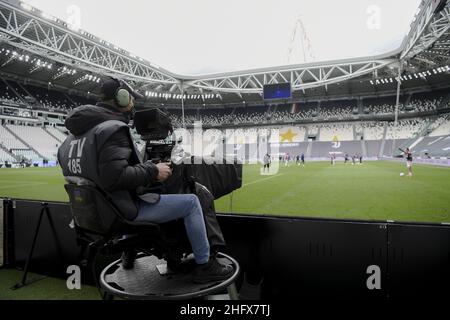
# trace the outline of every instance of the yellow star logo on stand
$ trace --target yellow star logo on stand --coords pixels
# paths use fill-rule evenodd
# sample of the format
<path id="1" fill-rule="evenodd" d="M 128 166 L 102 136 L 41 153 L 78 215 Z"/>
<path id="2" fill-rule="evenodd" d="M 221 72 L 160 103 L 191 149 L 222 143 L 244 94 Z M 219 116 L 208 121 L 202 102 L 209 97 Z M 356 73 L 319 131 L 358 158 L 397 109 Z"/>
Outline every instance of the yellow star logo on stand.
<path id="1" fill-rule="evenodd" d="M 292 129 L 290 129 L 285 133 L 280 135 L 281 142 L 285 142 L 285 141 L 289 142 L 293 142 L 293 138 L 299 134 L 293 132 Z"/>

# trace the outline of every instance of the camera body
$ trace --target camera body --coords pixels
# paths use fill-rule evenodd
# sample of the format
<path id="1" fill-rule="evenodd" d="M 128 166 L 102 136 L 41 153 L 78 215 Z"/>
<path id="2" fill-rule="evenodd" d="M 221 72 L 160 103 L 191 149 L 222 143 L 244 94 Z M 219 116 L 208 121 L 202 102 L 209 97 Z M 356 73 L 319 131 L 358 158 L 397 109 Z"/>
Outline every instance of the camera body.
<path id="1" fill-rule="evenodd" d="M 167 114 L 158 109 L 148 109 L 144 110 L 136 111 L 134 118 L 134 126 L 141 138 L 146 144 L 145 148 L 146 154 L 146 160 L 150 160 L 155 163 L 166 162 L 171 162 L 171 155 L 176 142 L 169 137 L 173 132 L 173 128 L 170 119 Z"/>
<path id="2" fill-rule="evenodd" d="M 146 154 L 146 160 L 150 160 L 154 163 L 159 163 L 164 162 L 168 163 L 171 162 L 171 156 L 175 143 L 173 142 L 169 142 L 162 140 L 150 140 L 146 142 L 146 148 L 145 146 Z"/>
<path id="3" fill-rule="evenodd" d="M 150 160 L 155 163 L 165 162 L 170 164 L 173 170 L 172 176 L 164 183 L 152 186 L 144 192 L 150 192 L 164 194 L 173 194 L 192 193 L 196 183 L 205 186 L 212 195 L 216 199 L 228 194 L 242 186 L 242 164 L 235 160 L 225 159 L 222 164 L 215 164 L 202 158 L 194 157 L 181 151 L 182 158 L 176 160 L 176 164 L 171 161 L 173 153 L 176 146 L 176 141 L 172 139 L 173 128 L 169 116 L 165 113 L 158 109 L 148 109 L 135 112 L 134 125 L 138 133 L 146 143 L 144 161 Z"/>

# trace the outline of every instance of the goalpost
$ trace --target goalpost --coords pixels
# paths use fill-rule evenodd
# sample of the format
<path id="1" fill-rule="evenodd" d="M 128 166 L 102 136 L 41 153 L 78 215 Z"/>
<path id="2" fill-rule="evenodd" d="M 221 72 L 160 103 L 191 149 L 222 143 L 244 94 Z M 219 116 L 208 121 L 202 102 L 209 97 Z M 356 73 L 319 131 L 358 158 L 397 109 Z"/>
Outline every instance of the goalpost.
<path id="1" fill-rule="evenodd" d="M 401 61 L 400 59 L 398 68 L 397 87 L 396 99 L 395 114 L 395 118 L 393 132 L 393 141 L 392 145 L 391 156 L 394 157 L 394 153 L 396 149 L 396 142 L 398 130 L 398 119 L 399 109 L 400 99 L 401 81 L 402 63 L 402 59 Z"/>

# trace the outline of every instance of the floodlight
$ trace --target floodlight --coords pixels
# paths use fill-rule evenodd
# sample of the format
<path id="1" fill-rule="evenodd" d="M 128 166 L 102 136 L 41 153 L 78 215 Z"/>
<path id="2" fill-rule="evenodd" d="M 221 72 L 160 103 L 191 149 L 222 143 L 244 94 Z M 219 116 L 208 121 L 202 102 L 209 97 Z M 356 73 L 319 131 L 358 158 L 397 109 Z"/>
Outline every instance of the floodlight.
<path id="1" fill-rule="evenodd" d="M 33 7 L 31 5 L 21 2 L 21 4 L 20 4 L 22 8 L 28 11 L 33 11 Z"/>
<path id="2" fill-rule="evenodd" d="M 56 18 L 49 14 L 45 12 L 42 12 L 41 15 L 44 18 L 52 21 L 56 21 Z"/>

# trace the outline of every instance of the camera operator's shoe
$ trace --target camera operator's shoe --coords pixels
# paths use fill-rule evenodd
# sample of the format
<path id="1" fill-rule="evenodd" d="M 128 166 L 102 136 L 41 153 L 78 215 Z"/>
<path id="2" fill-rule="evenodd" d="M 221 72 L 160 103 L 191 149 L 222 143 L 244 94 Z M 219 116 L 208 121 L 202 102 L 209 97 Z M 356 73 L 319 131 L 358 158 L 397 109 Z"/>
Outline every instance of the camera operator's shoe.
<path id="1" fill-rule="evenodd" d="M 134 264 L 137 254 L 136 250 L 132 249 L 131 249 L 123 252 L 122 257 L 121 255 L 122 265 L 123 269 L 128 270 L 134 268 Z"/>
<path id="2" fill-rule="evenodd" d="M 184 274 L 192 272 L 197 266 L 194 259 L 192 258 L 193 259 L 188 259 L 180 261 L 167 261 L 167 269 L 174 273 L 179 273 Z"/>
<path id="3" fill-rule="evenodd" d="M 209 262 L 205 264 L 198 265 L 194 271 L 193 282 L 203 284 L 201 283 L 206 283 L 214 281 L 226 280 L 228 278 L 232 276 L 234 270 L 232 266 L 227 265 L 223 265 L 215 258 L 210 258 Z"/>

